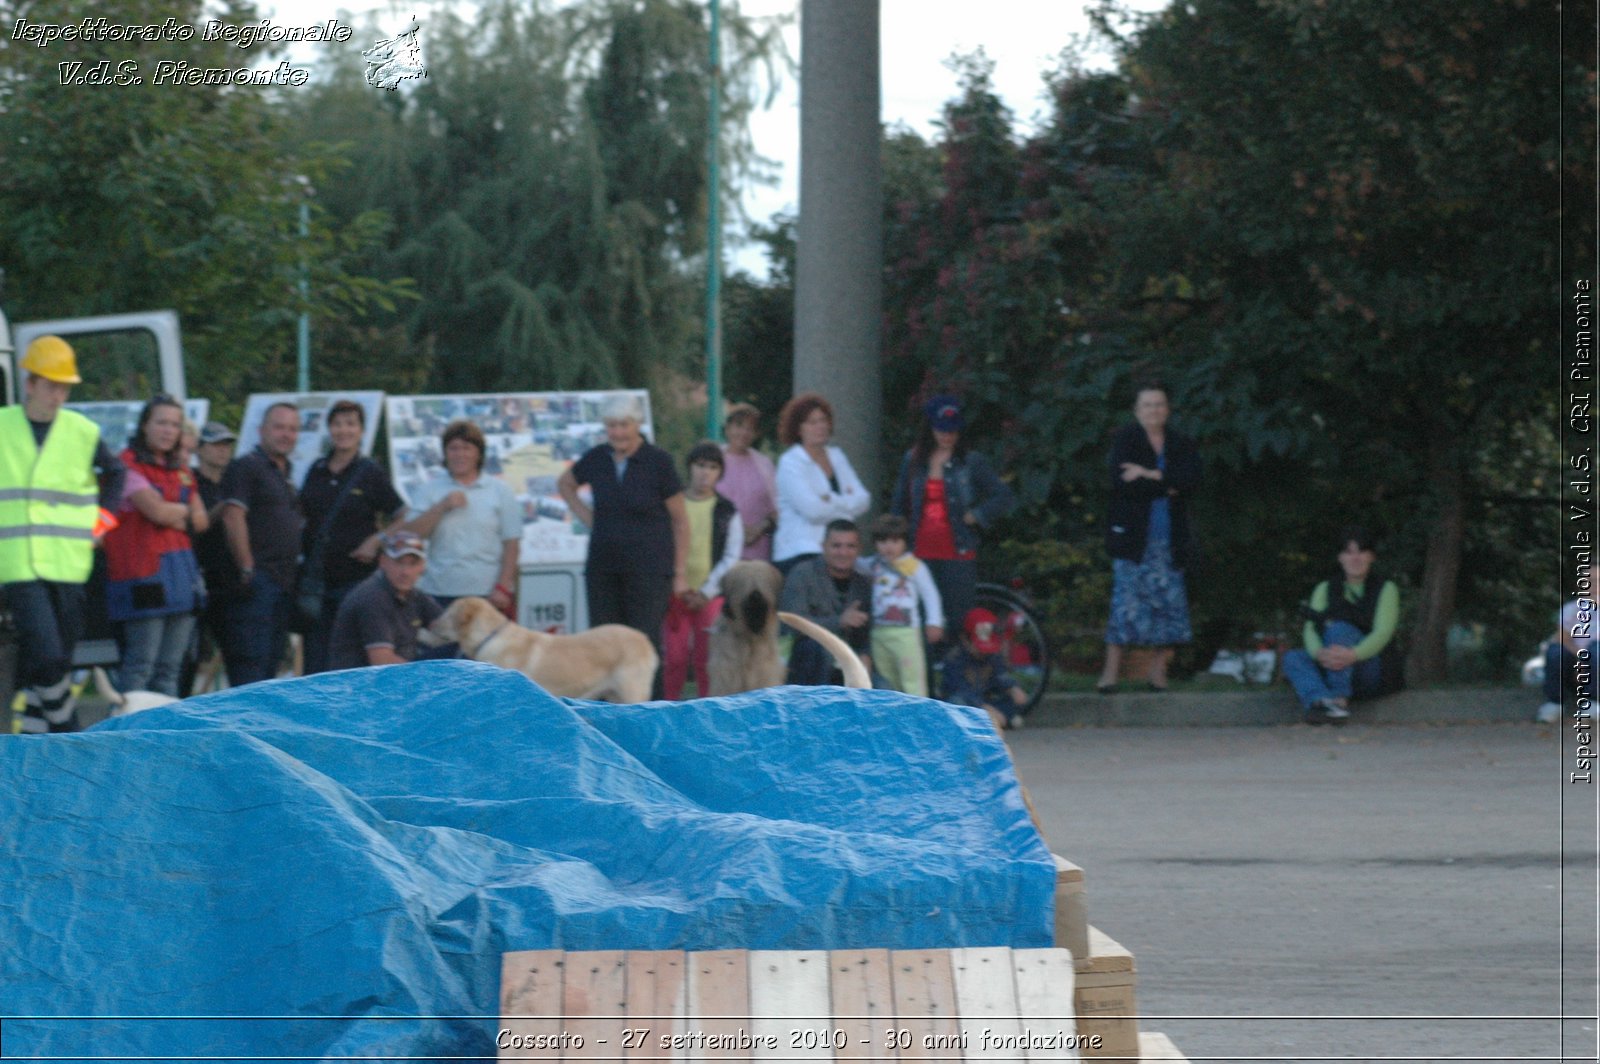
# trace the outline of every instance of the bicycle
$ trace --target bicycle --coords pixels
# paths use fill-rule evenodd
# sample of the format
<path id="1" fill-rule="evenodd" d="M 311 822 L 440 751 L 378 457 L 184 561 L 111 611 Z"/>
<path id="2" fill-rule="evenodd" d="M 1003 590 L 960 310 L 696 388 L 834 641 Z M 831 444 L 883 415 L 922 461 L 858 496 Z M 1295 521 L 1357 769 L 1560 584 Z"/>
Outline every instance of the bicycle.
<path id="1" fill-rule="evenodd" d="M 978 583 L 973 604 L 995 613 L 1002 646 L 999 652 L 1017 683 L 1029 697 L 1019 710 L 1025 716 L 1033 709 L 1046 692 L 1053 666 L 1053 653 L 1040 620 L 1019 581 L 1009 586 L 996 583 Z"/>

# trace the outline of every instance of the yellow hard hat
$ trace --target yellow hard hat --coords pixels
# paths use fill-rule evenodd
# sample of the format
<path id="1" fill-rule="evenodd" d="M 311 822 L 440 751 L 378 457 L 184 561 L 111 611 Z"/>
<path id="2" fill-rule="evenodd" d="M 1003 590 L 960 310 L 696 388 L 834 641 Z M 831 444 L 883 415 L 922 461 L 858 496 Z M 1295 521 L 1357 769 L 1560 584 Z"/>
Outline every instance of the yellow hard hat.
<path id="1" fill-rule="evenodd" d="M 67 342 L 55 335 L 44 335 L 33 340 L 27 348 L 20 367 L 32 374 L 58 383 L 73 384 L 81 383 L 73 349 Z"/>

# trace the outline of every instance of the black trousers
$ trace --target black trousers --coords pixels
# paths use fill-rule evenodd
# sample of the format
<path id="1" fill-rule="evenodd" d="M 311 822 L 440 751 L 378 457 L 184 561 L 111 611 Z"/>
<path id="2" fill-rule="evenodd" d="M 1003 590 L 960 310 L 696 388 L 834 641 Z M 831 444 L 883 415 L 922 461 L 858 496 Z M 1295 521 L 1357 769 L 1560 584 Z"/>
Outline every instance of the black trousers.
<path id="1" fill-rule="evenodd" d="M 585 570 L 585 584 L 590 627 L 611 623 L 622 624 L 640 631 L 649 638 L 659 657 L 662 652 L 662 637 L 663 625 L 671 599 L 672 577 L 667 574 Z M 658 699 L 662 697 L 662 675 L 658 666 L 651 696 Z"/>

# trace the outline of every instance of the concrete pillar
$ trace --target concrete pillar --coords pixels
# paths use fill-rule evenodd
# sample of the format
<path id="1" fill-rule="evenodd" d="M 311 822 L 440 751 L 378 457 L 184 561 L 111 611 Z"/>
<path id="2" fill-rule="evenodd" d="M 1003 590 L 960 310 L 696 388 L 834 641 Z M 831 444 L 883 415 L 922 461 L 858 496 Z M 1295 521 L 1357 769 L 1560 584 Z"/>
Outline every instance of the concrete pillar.
<path id="1" fill-rule="evenodd" d="M 834 442 L 843 448 L 870 492 L 884 489 L 880 459 L 882 412 L 880 349 L 882 289 L 882 190 L 880 116 L 879 0 L 803 0 L 801 7 L 800 154 L 800 204 L 797 234 L 794 391 L 814 390 L 826 396 L 835 408 Z"/>

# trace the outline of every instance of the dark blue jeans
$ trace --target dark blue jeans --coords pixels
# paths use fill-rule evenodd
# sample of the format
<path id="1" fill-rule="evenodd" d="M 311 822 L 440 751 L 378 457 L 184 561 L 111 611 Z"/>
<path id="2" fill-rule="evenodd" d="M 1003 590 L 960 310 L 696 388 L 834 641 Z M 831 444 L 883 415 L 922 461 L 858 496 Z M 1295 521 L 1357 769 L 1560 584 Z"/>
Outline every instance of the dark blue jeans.
<path id="1" fill-rule="evenodd" d="M 274 678 L 286 651 L 293 601 L 290 593 L 263 572 L 256 571 L 248 586 L 230 597 L 225 613 L 223 653 L 230 685 L 234 687 Z"/>
<path id="2" fill-rule="evenodd" d="M 331 642 L 331 634 L 341 603 L 346 596 L 359 582 L 327 588 L 324 593 L 318 623 L 303 634 L 303 675 L 310 675 L 326 671 Z"/>
<path id="3" fill-rule="evenodd" d="M 1295 691 L 1304 707 L 1309 708 L 1318 700 L 1334 698 L 1350 699 L 1368 697 L 1382 688 L 1382 670 L 1379 656 L 1356 662 L 1352 667 L 1337 671 L 1325 669 L 1303 649 L 1296 649 L 1285 655 L 1282 667 L 1283 674 Z M 1324 646 L 1354 646 L 1364 637 L 1358 628 L 1343 621 L 1327 621 L 1323 627 L 1322 634 Z"/>
<path id="4" fill-rule="evenodd" d="M 75 646 L 83 631 L 85 616 L 85 585 L 47 581 L 26 581 L 4 585 L 5 600 L 11 612 L 18 636 L 18 688 L 47 688 L 59 682 L 69 671 Z"/>

